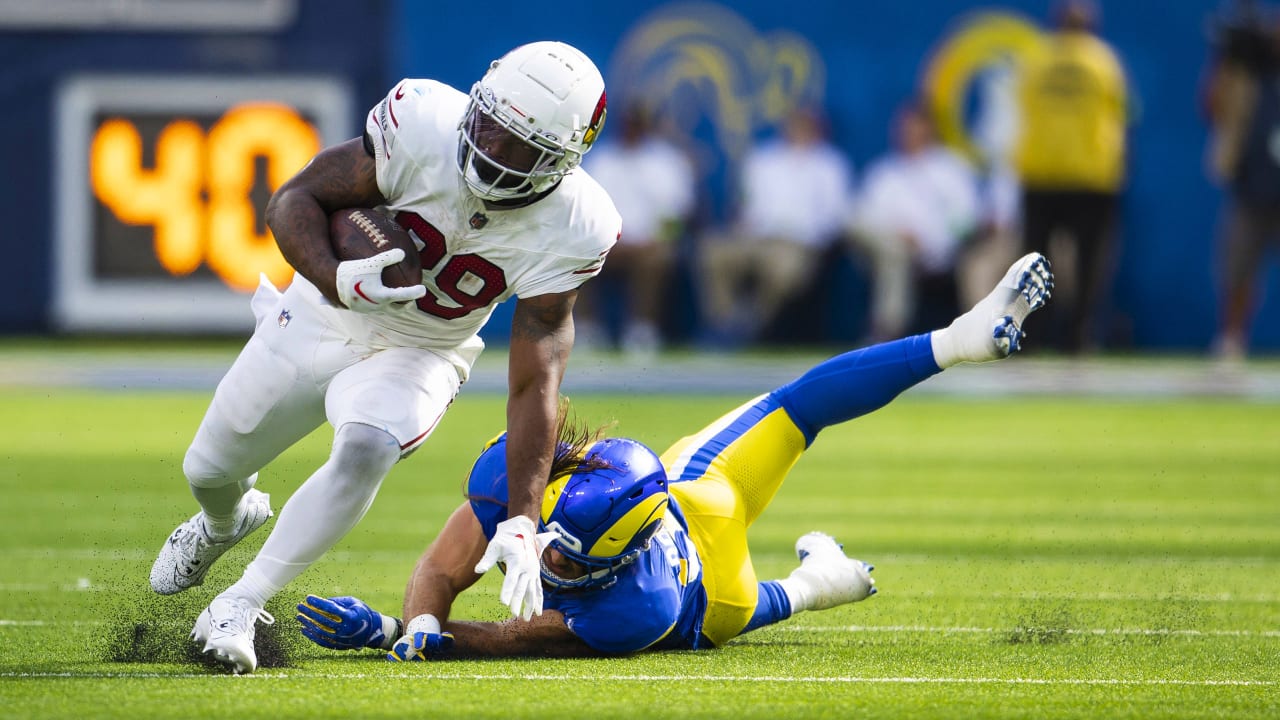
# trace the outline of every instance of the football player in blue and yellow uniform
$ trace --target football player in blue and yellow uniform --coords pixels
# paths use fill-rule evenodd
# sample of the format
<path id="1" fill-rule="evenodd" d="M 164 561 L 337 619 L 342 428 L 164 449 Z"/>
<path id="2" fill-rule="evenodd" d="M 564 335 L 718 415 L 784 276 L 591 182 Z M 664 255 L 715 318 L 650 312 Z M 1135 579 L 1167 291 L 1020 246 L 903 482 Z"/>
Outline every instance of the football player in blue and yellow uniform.
<path id="1" fill-rule="evenodd" d="M 870 565 L 847 557 L 832 537 L 810 532 L 795 543 L 801 565 L 783 580 L 758 582 L 747 546 L 746 531 L 774 496 L 789 471 L 823 428 L 875 411 L 912 386 L 956 363 L 997 360 L 1019 349 L 1024 318 L 1047 301 L 1054 281 L 1046 259 L 1034 252 L 1017 261 L 989 296 L 944 329 L 846 353 L 822 362 L 792 382 L 739 406 L 697 433 L 675 443 L 661 457 L 634 439 L 606 438 L 562 424 L 561 440 L 542 505 L 537 540 L 543 548 L 541 574 L 546 593 L 545 612 L 528 621 L 468 622 L 448 619 L 454 598 L 481 577 L 474 570 L 498 524 L 508 517 L 505 433 L 491 441 L 474 464 L 463 502 L 421 557 L 408 584 L 404 608 L 408 622 L 375 611 L 354 597 L 309 597 L 297 607 L 303 634 L 330 649 L 378 648 L 397 661 L 459 656 L 624 654 L 649 649 L 716 647 L 739 635 L 806 610 L 824 609 L 864 599 L 875 592 Z"/>

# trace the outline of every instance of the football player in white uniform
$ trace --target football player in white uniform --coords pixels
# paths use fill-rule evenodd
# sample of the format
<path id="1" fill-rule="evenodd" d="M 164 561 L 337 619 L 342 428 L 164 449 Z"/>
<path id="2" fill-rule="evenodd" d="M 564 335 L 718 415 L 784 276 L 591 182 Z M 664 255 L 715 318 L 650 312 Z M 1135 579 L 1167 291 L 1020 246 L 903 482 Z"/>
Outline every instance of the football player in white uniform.
<path id="1" fill-rule="evenodd" d="M 297 273 L 283 294 L 264 282 L 252 301 L 257 323 L 254 334 L 219 386 L 184 460 L 184 473 L 201 510 L 167 538 L 149 576 L 154 591 L 170 595 L 201 584 L 212 562 L 272 516 L 268 495 L 254 489 L 259 469 L 326 420 L 335 428 L 331 455 L 287 501 L 272 532 L 239 581 L 213 599 L 196 621 L 191 638 L 237 673 L 255 670 L 254 623 L 273 622 L 264 604 L 343 537 L 363 517 L 388 471 L 426 439 L 460 388 L 483 345 L 477 334 L 498 302 L 517 297 L 511 331 L 508 398 L 510 513 L 489 544 L 475 571 L 505 565 L 501 600 L 525 620 L 543 609 L 538 556 L 545 541 L 534 529 L 554 449 L 559 386 L 574 338 L 571 312 L 579 285 L 598 273 L 622 223 L 607 193 L 577 166 L 605 122 L 603 77 L 585 54 L 560 42 L 536 42 L 516 48 L 493 64 L 468 95 L 435 81 L 405 79 L 370 111 L 363 136 L 324 150 L 271 197 L 266 218 L 282 252 Z M 339 261 L 329 241 L 329 213 L 348 207 L 378 208 L 409 230 L 420 250 L 423 284 L 406 288 L 383 287 L 380 270 L 404 259 L 400 248 L 363 260 Z"/>

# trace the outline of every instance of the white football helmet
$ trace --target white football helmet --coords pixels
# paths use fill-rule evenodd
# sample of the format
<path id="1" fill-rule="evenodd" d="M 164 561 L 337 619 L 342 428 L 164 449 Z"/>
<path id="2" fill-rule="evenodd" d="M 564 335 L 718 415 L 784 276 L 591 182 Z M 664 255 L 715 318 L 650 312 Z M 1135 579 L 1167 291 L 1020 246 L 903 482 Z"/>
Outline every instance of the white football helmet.
<path id="1" fill-rule="evenodd" d="M 551 188 L 579 163 L 596 139 L 605 120 L 606 102 L 603 78 L 593 62 L 575 48 L 561 42 L 543 41 L 520 46 L 493 62 L 484 77 L 471 88 L 470 101 L 461 121 L 457 165 L 468 187 L 477 197 L 492 201 L 524 199 Z"/>

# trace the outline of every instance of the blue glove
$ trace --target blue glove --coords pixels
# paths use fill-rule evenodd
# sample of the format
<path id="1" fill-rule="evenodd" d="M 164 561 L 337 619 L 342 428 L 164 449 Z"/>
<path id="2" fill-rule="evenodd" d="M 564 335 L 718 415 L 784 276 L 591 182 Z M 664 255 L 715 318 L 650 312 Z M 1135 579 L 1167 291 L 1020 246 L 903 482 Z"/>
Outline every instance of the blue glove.
<path id="1" fill-rule="evenodd" d="M 413 619 L 405 629 L 405 633 L 394 645 L 386 657 L 389 662 L 421 662 L 440 658 L 452 648 L 455 637 L 450 633 L 442 631 L 439 621 L 431 614 L 422 614 Z"/>
<path id="2" fill-rule="evenodd" d="M 383 627 L 384 617 L 357 598 L 346 596 L 327 599 L 309 594 L 305 601 L 297 605 L 297 619 L 301 626 L 302 634 L 320 646 L 336 650 L 348 650 L 366 647 L 381 649 L 386 638 Z"/>

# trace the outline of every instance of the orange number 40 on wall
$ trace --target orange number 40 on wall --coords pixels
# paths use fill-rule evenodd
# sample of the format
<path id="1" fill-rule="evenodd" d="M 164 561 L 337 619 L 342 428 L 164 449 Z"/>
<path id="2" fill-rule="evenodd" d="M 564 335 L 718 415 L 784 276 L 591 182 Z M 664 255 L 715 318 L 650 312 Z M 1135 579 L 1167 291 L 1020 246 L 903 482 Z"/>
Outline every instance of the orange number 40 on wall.
<path id="1" fill-rule="evenodd" d="M 260 211 L 253 198 L 258 165 L 264 165 L 269 191 L 278 188 L 321 148 L 318 131 L 292 108 L 278 103 L 250 103 L 230 108 L 206 133 L 194 120 L 177 118 L 164 125 L 155 142 L 152 167 L 144 167 L 143 140 L 136 125 L 127 118 L 112 117 L 99 124 L 90 147 L 90 175 L 93 192 L 123 223 L 154 227 L 154 254 L 164 269 L 175 275 L 189 275 L 204 262 L 222 280 L 235 289 L 250 290 L 256 285 L 260 271 L 278 285 L 287 284 L 292 271 L 275 246 L 269 231 L 260 226 Z"/>
<path id="2" fill-rule="evenodd" d="M 94 76 L 71 79 L 60 91 L 58 105 L 55 307 L 55 323 L 64 329 L 197 332 L 242 329 L 250 318 L 244 293 L 253 289 L 262 273 L 278 286 L 287 285 L 292 274 L 264 223 L 263 211 L 270 195 L 323 147 L 352 136 L 349 93 L 342 83 L 329 79 L 178 76 Z"/>

